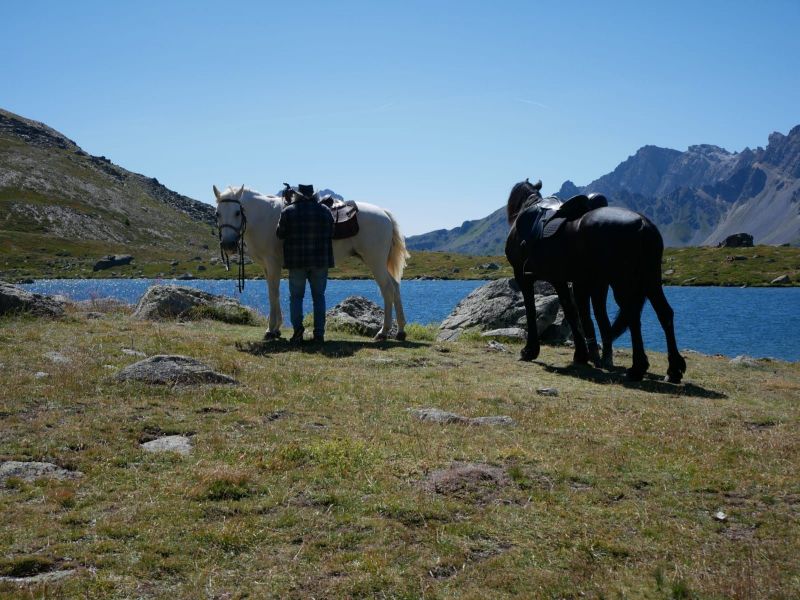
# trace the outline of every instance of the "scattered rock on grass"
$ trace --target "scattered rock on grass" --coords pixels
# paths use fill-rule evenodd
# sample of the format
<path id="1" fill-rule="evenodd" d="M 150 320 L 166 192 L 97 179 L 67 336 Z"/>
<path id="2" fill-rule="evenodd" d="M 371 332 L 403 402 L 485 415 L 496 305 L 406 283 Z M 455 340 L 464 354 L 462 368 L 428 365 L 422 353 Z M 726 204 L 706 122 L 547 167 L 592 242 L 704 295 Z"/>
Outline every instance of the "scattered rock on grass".
<path id="1" fill-rule="evenodd" d="M 25 481 L 34 481 L 38 479 L 48 478 L 61 480 L 74 479 L 81 477 L 83 474 L 78 471 L 72 471 L 59 467 L 53 463 L 32 461 L 8 461 L 0 463 L 0 482 L 4 482 L 10 478 L 21 479 Z"/>
<path id="2" fill-rule="evenodd" d="M 559 393 L 557 389 L 552 387 L 545 387 L 543 388 L 539 388 L 536 390 L 537 394 L 544 396 L 558 397 Z"/>
<path id="3" fill-rule="evenodd" d="M 755 367 L 759 365 L 757 359 L 750 357 L 746 355 L 740 355 L 730 360 L 730 365 L 749 367 Z"/>
<path id="4" fill-rule="evenodd" d="M 77 572 L 76 569 L 65 569 L 63 570 L 53 571 L 24 577 L 0 576 L 0 583 L 8 583 L 22 586 L 27 585 L 38 585 L 54 583 L 72 576 Z"/>
<path id="5" fill-rule="evenodd" d="M 503 344 L 499 342 L 494 340 L 490 340 L 486 346 L 486 351 L 499 352 L 504 352 L 502 353 L 508 352 L 508 348 Z"/>
<path id="6" fill-rule="evenodd" d="M 480 336 L 490 338 L 526 339 L 527 335 L 526 330 L 520 327 L 510 327 L 504 328 L 495 329 L 483 332 Z"/>
<path id="7" fill-rule="evenodd" d="M 432 472 L 422 484 L 423 489 L 429 492 L 454 497 L 474 500 L 483 503 L 487 503 L 498 499 L 504 488 L 511 484 L 510 478 L 502 468 L 480 463 L 455 463 L 449 468 Z"/>
<path id="8" fill-rule="evenodd" d="M 785 274 L 774 279 L 770 282 L 773 285 L 778 285 L 787 284 L 791 283 L 791 280 L 789 276 Z"/>
<path id="9" fill-rule="evenodd" d="M 421 409 L 407 409 L 410 414 L 421 421 L 425 421 L 446 424 L 450 424 L 454 423 L 468 425 L 513 425 L 514 421 L 511 417 L 502 415 L 496 416 L 487 416 L 471 418 L 434 408 L 423 408 Z"/>
<path id="10" fill-rule="evenodd" d="M 155 453 L 166 452 L 174 452 L 183 455 L 187 455 L 191 452 L 192 446 L 191 442 L 189 438 L 181 435 L 171 435 L 162 437 L 140 444 L 141 448 L 146 451 Z"/>
<path id="11" fill-rule="evenodd" d="M 69 358 L 58 352 L 55 351 L 45 352 L 44 356 L 52 362 L 58 364 L 68 364 L 71 362 Z"/>
<path id="12" fill-rule="evenodd" d="M 132 364 L 121 370 L 116 377 L 118 381 L 137 381 L 152 384 L 194 385 L 201 384 L 238 384 L 236 380 L 226 375 L 214 371 L 204 364 L 194 359 L 178 355 L 157 355 Z"/>

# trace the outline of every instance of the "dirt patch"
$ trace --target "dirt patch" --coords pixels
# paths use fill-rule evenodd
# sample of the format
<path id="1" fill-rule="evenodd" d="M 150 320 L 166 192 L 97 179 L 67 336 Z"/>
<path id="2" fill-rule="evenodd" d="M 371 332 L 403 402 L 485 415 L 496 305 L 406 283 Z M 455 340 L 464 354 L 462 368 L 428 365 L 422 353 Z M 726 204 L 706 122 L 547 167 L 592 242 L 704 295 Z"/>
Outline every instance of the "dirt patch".
<path id="1" fill-rule="evenodd" d="M 440 494 L 450 497 L 468 500 L 482 504 L 505 501 L 504 494 L 511 487 L 512 481 L 503 468 L 481 463 L 455 463 L 448 468 L 432 472 L 422 483 L 422 488 L 430 493 Z"/>

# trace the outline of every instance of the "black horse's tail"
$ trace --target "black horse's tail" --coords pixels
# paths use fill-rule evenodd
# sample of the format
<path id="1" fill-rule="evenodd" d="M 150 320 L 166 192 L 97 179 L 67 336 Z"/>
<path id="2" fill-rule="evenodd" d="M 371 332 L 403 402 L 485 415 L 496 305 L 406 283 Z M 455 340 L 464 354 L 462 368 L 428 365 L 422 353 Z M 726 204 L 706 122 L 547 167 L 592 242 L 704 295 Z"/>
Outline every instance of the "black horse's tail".
<path id="1" fill-rule="evenodd" d="M 640 250 L 633 271 L 633 276 L 630 284 L 632 289 L 628 290 L 635 296 L 636 300 L 633 304 L 629 305 L 629 310 L 637 310 L 641 312 L 645 299 L 650 296 L 653 286 L 661 287 L 661 265 L 664 246 L 662 237 L 656 226 L 648 219 L 642 215 L 639 231 Z M 628 329 L 630 317 L 622 307 L 612 322 L 610 333 L 613 341 L 620 336 Z"/>

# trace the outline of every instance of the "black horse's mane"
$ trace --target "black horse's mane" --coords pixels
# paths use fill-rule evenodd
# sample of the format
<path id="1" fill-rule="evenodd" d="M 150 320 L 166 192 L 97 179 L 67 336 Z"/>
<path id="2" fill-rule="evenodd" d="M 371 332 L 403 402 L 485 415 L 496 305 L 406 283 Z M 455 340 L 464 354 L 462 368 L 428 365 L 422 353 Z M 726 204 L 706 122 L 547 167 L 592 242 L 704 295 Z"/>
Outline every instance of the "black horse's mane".
<path id="1" fill-rule="evenodd" d="M 529 197 L 534 194 L 538 195 L 541 188 L 541 181 L 536 184 L 532 184 L 527 179 L 514 185 L 509 195 L 507 206 L 507 217 L 509 225 L 513 224 Z"/>

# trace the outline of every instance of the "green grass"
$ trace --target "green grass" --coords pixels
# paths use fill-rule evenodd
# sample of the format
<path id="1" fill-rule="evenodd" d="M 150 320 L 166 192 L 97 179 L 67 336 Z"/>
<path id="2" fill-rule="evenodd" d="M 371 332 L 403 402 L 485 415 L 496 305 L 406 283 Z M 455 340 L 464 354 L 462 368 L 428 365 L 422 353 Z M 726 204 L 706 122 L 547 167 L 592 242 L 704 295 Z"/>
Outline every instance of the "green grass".
<path id="1" fill-rule="evenodd" d="M 800 593 L 800 472 L 796 466 L 800 448 L 800 364 L 766 360 L 753 367 L 737 367 L 724 358 L 689 354 L 686 385 L 664 385 L 665 356 L 650 352 L 652 379 L 626 385 L 621 373 L 569 368 L 571 349 L 545 347 L 538 363 L 517 363 L 518 343 L 509 342 L 510 353 L 486 352 L 486 340 L 468 339 L 446 345 L 432 341 L 430 327 L 409 328 L 410 341 L 377 343 L 331 331 L 326 346 L 258 345 L 264 329 L 209 321 L 151 323 L 132 321 L 119 310 L 97 320 L 75 311 L 59 322 L 12 317 L 0 320 L 0 460 L 45 460 L 85 473 L 82 478 L 65 482 L 16 480 L 0 488 L 0 572 L 31 575 L 63 564 L 79 568 L 76 577 L 32 590 L 0 583 L 2 598 L 382 597 L 387 598 L 714 598 L 797 597 Z M 115 383 L 114 372 L 136 360 L 121 349 L 190 355 L 239 380 L 239 386 L 163 387 Z M 509 483 L 489 494 L 436 494 L 422 485 L 428 475 L 455 462 L 486 463 L 504 469 Z M 416 422 L 405 409 L 429 406 L 470 416 L 505 414 L 517 421 L 512 427 L 472 427 Z M 190 435 L 194 449 L 189 457 L 143 453 L 138 444 L 164 434 Z M 70 358 L 70 365 L 51 363 L 43 354 L 53 349 Z M 537 396 L 539 387 L 557 387 L 558 397 Z M 631 354 L 620 351 L 616 363 L 627 367 Z M 729 516 L 724 523 L 712 518 L 721 509 Z M 241 351 L 253 342 L 259 353 Z"/>
<path id="2" fill-rule="evenodd" d="M 173 278 L 188 273 L 200 279 L 234 278 L 236 266 L 229 273 L 218 261 L 218 250 L 211 235 L 185 245 L 178 251 L 168 245 L 141 245 L 117 244 L 87 240 L 77 241 L 56 238 L 40 233 L 0 230 L 0 279 L 15 281 L 30 278 L 98 278 L 121 277 Z M 800 247 L 757 246 L 753 248 L 730 249 L 702 247 L 666 249 L 662 268 L 664 284 L 681 285 L 765 286 L 778 276 L 789 275 L 792 286 L 800 285 Z M 404 273 L 404 279 L 423 277 L 442 279 L 493 279 L 514 275 L 504 257 L 471 256 L 442 252 L 413 252 Z M 341 262 L 331 273 L 331 277 L 340 279 L 367 278 L 372 277 L 361 261 L 354 257 Z M 133 254 L 134 260 L 130 265 L 94 272 L 91 268 L 98 259 L 109 254 Z M 258 265 L 246 265 L 246 277 L 263 279 L 263 272 Z M 492 262 L 501 267 L 495 270 L 484 268 Z M 745 257 L 735 260 L 727 257 Z"/>

